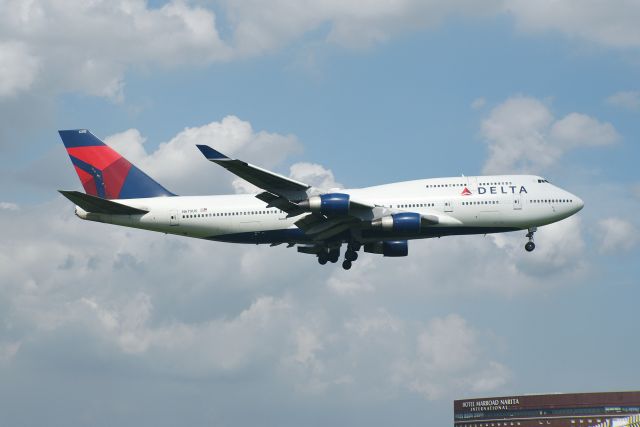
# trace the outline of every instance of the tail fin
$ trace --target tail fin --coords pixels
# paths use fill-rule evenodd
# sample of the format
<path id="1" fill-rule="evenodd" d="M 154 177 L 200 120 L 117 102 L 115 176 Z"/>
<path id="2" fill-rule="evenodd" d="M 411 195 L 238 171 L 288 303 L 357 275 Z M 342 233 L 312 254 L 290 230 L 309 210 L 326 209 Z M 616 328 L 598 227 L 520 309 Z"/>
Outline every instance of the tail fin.
<path id="1" fill-rule="evenodd" d="M 174 195 L 135 166 L 110 147 L 105 144 L 87 130 L 60 130 L 59 133 L 86 193 L 87 194 L 105 199 L 122 199 L 170 196 Z"/>

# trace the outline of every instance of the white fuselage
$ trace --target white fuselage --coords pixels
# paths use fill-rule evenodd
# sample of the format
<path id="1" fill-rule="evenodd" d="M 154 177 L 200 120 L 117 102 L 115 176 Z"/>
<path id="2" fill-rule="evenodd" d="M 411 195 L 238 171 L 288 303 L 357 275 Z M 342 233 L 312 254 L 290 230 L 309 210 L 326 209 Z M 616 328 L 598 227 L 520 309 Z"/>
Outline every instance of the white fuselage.
<path id="1" fill-rule="evenodd" d="M 415 212 L 425 215 L 436 215 L 442 220 L 414 236 L 401 236 L 402 240 L 459 234 L 480 234 L 525 229 L 553 223 L 573 215 L 583 207 L 582 199 L 547 182 L 540 177 L 529 175 L 492 176 L 437 178 L 401 182 L 364 188 L 338 191 L 348 194 L 354 199 L 389 208 L 392 212 Z M 274 207 L 269 208 L 253 194 L 212 196 L 183 196 L 117 200 L 120 203 L 150 211 L 143 215 L 111 215 L 88 213 L 77 206 L 75 214 L 84 219 L 191 237 L 241 243 L 301 243 L 309 240 L 293 223 L 302 217 L 287 218 L 287 214 Z M 375 241 L 397 239 L 393 234 L 369 232 L 364 234 L 364 240 Z"/>

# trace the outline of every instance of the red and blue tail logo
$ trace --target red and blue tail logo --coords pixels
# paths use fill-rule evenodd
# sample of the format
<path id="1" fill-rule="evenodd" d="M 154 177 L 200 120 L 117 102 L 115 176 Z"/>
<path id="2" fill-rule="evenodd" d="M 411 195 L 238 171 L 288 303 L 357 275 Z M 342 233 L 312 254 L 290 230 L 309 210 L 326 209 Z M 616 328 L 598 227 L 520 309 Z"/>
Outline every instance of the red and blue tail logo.
<path id="1" fill-rule="evenodd" d="M 59 133 L 86 193 L 95 196 L 107 199 L 121 199 L 175 196 L 110 147 L 105 144 L 87 130 L 61 130 Z"/>

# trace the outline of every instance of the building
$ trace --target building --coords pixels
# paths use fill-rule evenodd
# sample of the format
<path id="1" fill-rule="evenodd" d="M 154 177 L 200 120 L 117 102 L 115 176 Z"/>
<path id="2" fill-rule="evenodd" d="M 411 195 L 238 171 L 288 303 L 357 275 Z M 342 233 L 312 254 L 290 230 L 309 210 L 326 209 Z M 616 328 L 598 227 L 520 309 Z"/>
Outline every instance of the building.
<path id="1" fill-rule="evenodd" d="M 640 415 L 636 415 L 621 419 L 606 420 L 602 423 L 597 425 L 596 427 L 640 427 Z"/>
<path id="2" fill-rule="evenodd" d="M 535 426 L 564 427 L 640 427 L 640 391 L 627 392 L 556 394 L 514 396 L 468 399 L 454 401 L 454 427 L 531 427 Z"/>

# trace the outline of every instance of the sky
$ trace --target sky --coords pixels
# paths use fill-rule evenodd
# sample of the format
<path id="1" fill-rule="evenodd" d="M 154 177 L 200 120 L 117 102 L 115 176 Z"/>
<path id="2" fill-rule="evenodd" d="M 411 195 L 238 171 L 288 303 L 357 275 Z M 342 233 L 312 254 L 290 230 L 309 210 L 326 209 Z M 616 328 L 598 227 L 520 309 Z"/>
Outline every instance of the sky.
<path id="1" fill-rule="evenodd" d="M 511 0 L 357 0 L 242 0 L 146 1 L 0 0 L 0 425 L 197 426 L 452 425 L 453 399 L 515 394 L 633 390 L 640 384 L 637 302 L 640 298 L 639 267 L 640 147 L 640 2 L 633 0 Z M 193 145 L 200 143 L 317 186 L 352 188 L 418 178 L 483 174 L 536 173 L 585 200 L 585 207 L 578 215 L 538 230 L 535 253 L 524 253 L 525 232 L 411 241 L 407 258 L 388 259 L 365 253 L 349 272 L 284 247 L 244 246 L 201 241 L 81 221 L 56 189 L 81 189 L 56 130 L 86 127 L 170 190 L 181 195 L 243 193 L 251 186 L 203 159 Z"/>

